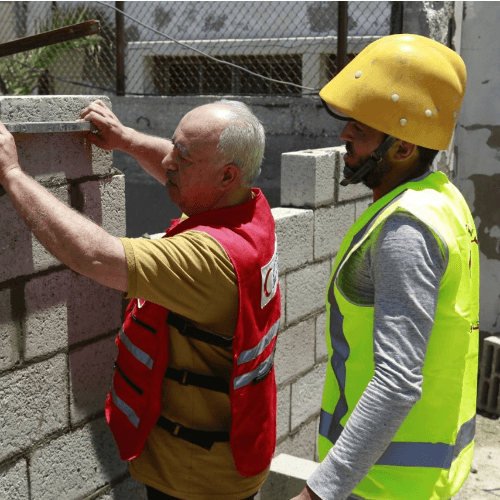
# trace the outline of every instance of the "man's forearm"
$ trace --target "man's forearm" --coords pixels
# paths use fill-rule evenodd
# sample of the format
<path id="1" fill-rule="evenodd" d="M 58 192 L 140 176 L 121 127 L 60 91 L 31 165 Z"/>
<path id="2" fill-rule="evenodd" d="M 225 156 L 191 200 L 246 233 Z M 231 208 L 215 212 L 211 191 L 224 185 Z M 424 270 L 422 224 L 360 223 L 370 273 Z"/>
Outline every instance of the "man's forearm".
<path id="1" fill-rule="evenodd" d="M 145 171 L 164 185 L 166 182 L 166 171 L 162 166 L 162 162 L 172 149 L 172 144 L 169 140 L 147 135 L 129 128 L 127 131 L 129 139 L 125 148 L 122 148 L 122 151 L 132 156 Z"/>
<path id="2" fill-rule="evenodd" d="M 57 199 L 42 186 L 32 179 L 19 169 L 8 172 L 2 182 L 14 205 L 43 246 L 59 260 L 75 271 L 103 284 L 126 292 L 128 282 L 123 278 L 128 275 L 123 247 L 119 239 L 112 236 L 96 224 L 90 221 Z"/>

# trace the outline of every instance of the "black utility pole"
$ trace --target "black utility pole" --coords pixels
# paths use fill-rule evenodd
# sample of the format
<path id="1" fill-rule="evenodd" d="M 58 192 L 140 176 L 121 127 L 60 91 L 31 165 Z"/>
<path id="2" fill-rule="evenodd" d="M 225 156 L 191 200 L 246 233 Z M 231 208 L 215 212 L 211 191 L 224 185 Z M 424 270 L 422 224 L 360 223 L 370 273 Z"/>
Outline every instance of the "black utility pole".
<path id="1" fill-rule="evenodd" d="M 125 40 L 124 17 L 122 13 L 124 11 L 124 1 L 116 1 L 115 4 L 116 8 L 122 12 L 116 11 L 116 84 L 116 94 L 119 96 L 125 96 Z"/>
<path id="2" fill-rule="evenodd" d="M 403 33 L 403 14 L 404 10 L 402 1 L 393 1 L 391 7 L 390 30 L 390 35 Z"/>
<path id="3" fill-rule="evenodd" d="M 338 24 L 337 37 L 338 41 L 337 52 L 337 74 L 347 65 L 347 45 L 348 23 L 348 1 L 338 1 Z"/>

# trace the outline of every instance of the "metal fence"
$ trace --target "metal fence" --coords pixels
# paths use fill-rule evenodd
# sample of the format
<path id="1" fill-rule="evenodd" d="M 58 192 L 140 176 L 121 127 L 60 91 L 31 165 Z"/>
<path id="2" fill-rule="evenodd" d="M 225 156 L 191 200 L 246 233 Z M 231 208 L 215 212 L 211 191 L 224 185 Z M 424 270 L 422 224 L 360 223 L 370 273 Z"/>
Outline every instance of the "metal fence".
<path id="1" fill-rule="evenodd" d="M 102 29 L 99 35 L 41 48 L 0 59 L 0 91 L 5 94 L 89 94 L 148 95 L 247 95 L 251 94 L 298 95 L 315 93 L 343 66 L 373 40 L 401 30 L 403 2 L 341 2 L 323 1 L 301 2 L 138 2 L 0 2 L 0 43 L 86 20 L 98 19 Z"/>

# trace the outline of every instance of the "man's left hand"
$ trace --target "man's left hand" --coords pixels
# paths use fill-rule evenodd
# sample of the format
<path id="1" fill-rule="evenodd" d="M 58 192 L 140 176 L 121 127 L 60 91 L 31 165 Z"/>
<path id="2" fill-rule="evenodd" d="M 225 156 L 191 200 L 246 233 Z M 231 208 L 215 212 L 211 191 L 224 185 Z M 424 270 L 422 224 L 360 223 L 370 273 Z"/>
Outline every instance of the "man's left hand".
<path id="1" fill-rule="evenodd" d="M 298 496 L 290 500 L 320 500 L 322 499 L 318 496 L 306 485 L 303 490 Z"/>
<path id="2" fill-rule="evenodd" d="M 0 121 L 0 185 L 9 171 L 17 169 L 22 170 L 19 164 L 17 150 L 14 138 L 2 123 Z"/>

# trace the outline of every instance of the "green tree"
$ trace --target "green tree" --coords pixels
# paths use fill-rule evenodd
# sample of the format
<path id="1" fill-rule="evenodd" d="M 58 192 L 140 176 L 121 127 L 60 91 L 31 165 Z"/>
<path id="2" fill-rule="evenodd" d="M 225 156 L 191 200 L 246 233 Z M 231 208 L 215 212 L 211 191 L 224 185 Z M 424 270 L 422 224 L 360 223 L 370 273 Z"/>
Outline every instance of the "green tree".
<path id="1" fill-rule="evenodd" d="M 13 55 L 9 57 L 0 58 L 0 76 L 3 82 L 3 91 L 9 94 L 18 95 L 29 95 L 38 84 L 40 78 L 47 80 L 50 69 L 66 52 L 79 49 L 93 52 L 99 49 L 100 35 L 93 35 L 87 37 L 56 44 Z M 41 24 L 36 31 L 39 33 L 56 29 L 89 20 L 89 15 L 86 9 L 80 7 L 75 9 L 55 10 L 52 19 L 49 23 Z"/>

